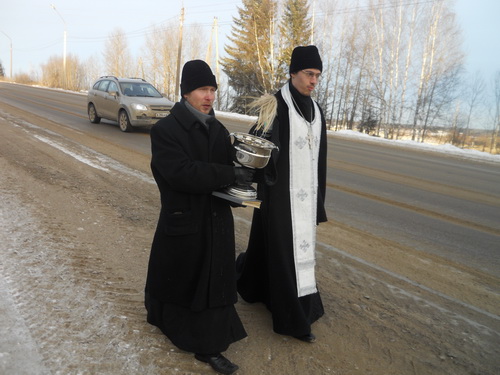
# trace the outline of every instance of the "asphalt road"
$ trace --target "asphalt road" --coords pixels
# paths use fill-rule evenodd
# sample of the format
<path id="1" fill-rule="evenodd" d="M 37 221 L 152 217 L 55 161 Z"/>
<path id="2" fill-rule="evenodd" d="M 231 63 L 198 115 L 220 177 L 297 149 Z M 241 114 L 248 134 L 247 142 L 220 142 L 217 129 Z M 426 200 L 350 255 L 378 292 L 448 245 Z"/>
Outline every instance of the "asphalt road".
<path id="1" fill-rule="evenodd" d="M 425 151 L 420 152 L 406 148 L 363 142 L 333 135 L 329 137 L 327 209 L 330 219 L 420 251 L 436 255 L 477 269 L 495 276 L 500 276 L 500 164 L 481 162 Z M 0 83 L 0 100 L 8 104 L 50 120 L 106 140 L 139 153 L 148 155 L 150 145 L 147 128 L 131 133 L 121 133 L 116 124 L 103 120 L 102 124 L 92 124 L 87 120 L 85 95 L 20 85 Z M 249 125 L 220 117 L 226 126 L 232 131 L 245 131 Z"/>
<path id="2" fill-rule="evenodd" d="M 315 374 L 390 375 L 413 374 L 445 375 L 496 374 L 499 366 L 500 318 L 500 280 L 498 276 L 499 196 L 499 163 L 481 162 L 371 142 L 374 138 L 362 141 L 337 133 L 329 136 L 328 206 L 329 222 L 318 226 L 316 275 L 326 313 L 313 327 L 319 341 L 312 346 L 272 332 L 270 315 L 262 305 L 239 302 L 235 306 L 250 336 L 231 346 L 226 354 L 240 366 L 242 374 Z M 147 129 L 125 134 L 114 123 L 91 124 L 85 114 L 85 95 L 0 83 L 0 255 L 0 374 L 36 373 L 129 374 L 206 374 L 207 366 L 196 362 L 191 354 L 176 349 L 160 332 L 145 322 L 143 294 L 150 246 L 159 208 L 158 192 L 149 170 L 149 137 Z M 245 251 L 253 208 L 235 208 L 235 254 Z M 222 115 L 218 116 L 232 131 L 248 129 L 248 125 Z"/>

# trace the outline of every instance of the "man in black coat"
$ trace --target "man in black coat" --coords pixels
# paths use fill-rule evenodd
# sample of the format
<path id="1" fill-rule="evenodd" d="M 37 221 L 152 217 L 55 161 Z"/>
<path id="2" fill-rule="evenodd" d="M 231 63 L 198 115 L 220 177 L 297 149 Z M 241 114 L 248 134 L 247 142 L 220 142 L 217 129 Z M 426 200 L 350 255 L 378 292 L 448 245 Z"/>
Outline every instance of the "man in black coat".
<path id="1" fill-rule="evenodd" d="M 274 151 L 267 166 L 255 175 L 258 182 L 258 199 L 262 200 L 260 210 L 254 210 L 253 218 L 247 251 L 237 258 L 238 292 L 246 302 L 264 302 L 272 314 L 274 332 L 289 335 L 306 342 L 314 342 L 315 338 L 310 326 L 325 313 L 316 284 L 315 273 L 315 257 L 316 225 L 327 220 L 324 206 L 326 185 L 326 159 L 327 145 L 325 120 L 321 109 L 311 97 L 322 71 L 322 62 L 316 46 L 296 47 L 292 54 L 290 66 L 290 80 L 273 96 L 265 96 L 257 101 L 256 107 L 260 109 L 259 121 L 253 132 L 270 140 L 279 147 L 279 151 Z"/>
<path id="2" fill-rule="evenodd" d="M 228 130 L 215 118 L 212 106 L 218 86 L 209 66 L 201 60 L 194 60 L 186 63 L 183 68 L 181 83 L 181 101 L 175 104 L 169 116 L 159 121 L 151 130 L 152 156 L 151 169 L 161 194 L 161 211 L 151 250 L 145 292 L 145 302 L 148 322 L 158 327 L 180 349 L 194 353 L 198 360 L 209 363 L 215 370 L 224 374 L 232 374 L 238 367 L 221 354 L 232 343 L 246 337 L 246 333 L 234 307 L 237 300 L 235 273 L 235 246 L 233 218 L 229 202 L 213 196 L 212 192 L 236 182 L 245 183 L 251 182 L 253 174 L 251 170 L 233 166 L 233 153 Z"/>

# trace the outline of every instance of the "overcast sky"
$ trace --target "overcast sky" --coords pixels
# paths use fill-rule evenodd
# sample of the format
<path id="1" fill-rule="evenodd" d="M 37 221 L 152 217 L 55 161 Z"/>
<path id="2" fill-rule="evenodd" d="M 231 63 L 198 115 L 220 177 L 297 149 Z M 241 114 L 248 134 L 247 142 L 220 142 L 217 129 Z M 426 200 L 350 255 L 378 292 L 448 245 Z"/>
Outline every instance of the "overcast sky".
<path id="1" fill-rule="evenodd" d="M 202 25 L 208 41 L 211 31 L 214 17 L 218 17 L 219 31 L 219 48 L 221 54 L 225 35 L 230 34 L 232 18 L 238 15 L 236 8 L 242 4 L 240 0 L 113 0 L 18 0 L 10 1 L 4 0 L 0 10 L 0 60 L 4 67 L 6 75 L 10 75 L 10 46 L 12 40 L 13 54 L 13 74 L 24 72 L 38 71 L 41 64 L 46 63 L 51 56 L 63 56 L 63 31 L 66 24 L 67 36 L 67 53 L 76 55 L 82 62 L 92 56 L 101 58 L 104 48 L 104 44 L 110 33 L 119 27 L 126 33 L 132 54 L 144 45 L 144 36 L 153 24 L 157 26 L 172 20 L 178 21 L 182 4 L 185 9 L 185 25 L 196 23 Z M 500 0 L 455 0 L 455 8 L 464 38 L 464 50 L 467 55 L 467 70 L 471 72 L 480 71 L 489 82 L 494 72 L 500 70 L 500 50 L 498 42 L 500 38 Z M 205 58 L 204 50 L 198 58 Z M 56 10 L 52 9 L 51 4 L 55 4 Z"/>

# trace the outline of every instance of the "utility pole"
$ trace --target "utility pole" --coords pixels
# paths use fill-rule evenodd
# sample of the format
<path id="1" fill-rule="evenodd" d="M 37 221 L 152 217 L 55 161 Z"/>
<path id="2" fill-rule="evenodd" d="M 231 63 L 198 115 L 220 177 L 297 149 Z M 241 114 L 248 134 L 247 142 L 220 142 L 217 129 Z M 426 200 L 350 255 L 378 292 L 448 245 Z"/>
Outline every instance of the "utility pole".
<path id="1" fill-rule="evenodd" d="M 67 81 L 66 60 L 66 56 L 67 36 L 67 26 L 65 21 L 61 14 L 58 12 L 54 4 L 51 4 L 52 9 L 57 13 L 63 22 L 64 26 L 63 41 L 63 65 L 64 83 L 63 81 L 64 86 L 66 86 Z M 66 88 L 68 88 L 67 87 L 63 87 Z"/>
<path id="2" fill-rule="evenodd" d="M 212 41 L 215 36 L 215 72 L 216 80 L 219 84 L 219 62 L 218 39 L 218 18 L 214 17 L 212 28 L 212 32 L 210 38 L 207 50 L 206 57 L 205 61 L 206 61 L 208 65 L 212 65 L 212 59 L 213 55 L 212 50 Z M 220 90 L 217 90 L 217 109 L 219 109 L 220 103 Z"/>
<path id="3" fill-rule="evenodd" d="M 206 56 L 205 60 L 209 66 L 210 64 L 211 66 L 212 50 L 212 40 L 214 36 L 215 20 L 216 19 L 214 16 L 214 23 L 213 23 L 211 32 L 210 39 L 208 44 Z"/>
<path id="4" fill-rule="evenodd" d="M 214 19 L 215 37 L 215 41 L 216 47 L 215 45 L 216 53 L 216 58 L 215 56 L 216 62 L 216 79 L 219 85 L 220 86 L 219 73 L 219 57 L 218 36 L 218 19 L 216 16 Z M 221 104 L 220 97 L 220 91 L 221 93 L 220 87 L 217 91 L 217 109 L 220 109 L 220 102 Z"/>
<path id="5" fill-rule="evenodd" d="M 12 81 L 12 70 L 13 56 L 12 39 L 6 34 L 2 30 L 2 32 L 10 41 L 10 78 Z"/>
<path id="6" fill-rule="evenodd" d="M 176 100 L 180 100 L 179 96 L 180 74 L 180 69 L 181 59 L 182 45 L 183 33 L 184 11 L 184 6 L 181 10 L 180 22 L 179 33 L 178 54 L 177 59 L 176 80 L 175 95 Z"/>

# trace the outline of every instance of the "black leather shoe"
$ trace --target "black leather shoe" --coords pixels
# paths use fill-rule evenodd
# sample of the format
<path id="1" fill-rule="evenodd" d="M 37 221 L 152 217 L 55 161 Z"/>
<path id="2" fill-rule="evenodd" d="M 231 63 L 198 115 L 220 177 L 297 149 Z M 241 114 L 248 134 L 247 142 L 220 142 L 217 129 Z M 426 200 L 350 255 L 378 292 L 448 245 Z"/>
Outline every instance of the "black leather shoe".
<path id="1" fill-rule="evenodd" d="M 207 363 L 216 371 L 222 374 L 227 375 L 231 375 L 240 368 L 235 364 L 230 361 L 221 354 L 213 355 L 195 354 L 195 358 L 200 361 Z"/>
<path id="2" fill-rule="evenodd" d="M 310 333 L 302 336 L 294 336 L 294 338 L 295 338 L 302 341 L 310 343 L 314 343 L 316 340 L 316 338 L 314 334 Z"/>

